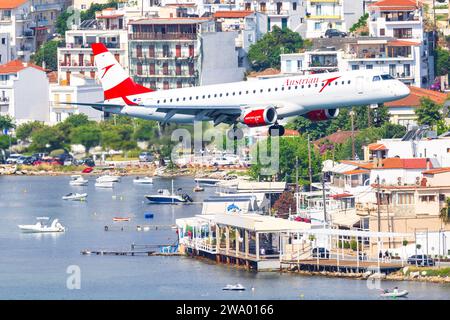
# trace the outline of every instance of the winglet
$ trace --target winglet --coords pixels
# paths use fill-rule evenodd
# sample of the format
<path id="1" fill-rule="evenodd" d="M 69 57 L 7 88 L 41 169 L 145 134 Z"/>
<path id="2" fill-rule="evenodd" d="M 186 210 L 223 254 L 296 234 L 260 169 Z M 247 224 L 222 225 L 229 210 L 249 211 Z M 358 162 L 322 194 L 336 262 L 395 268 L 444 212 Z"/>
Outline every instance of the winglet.
<path id="1" fill-rule="evenodd" d="M 107 52 L 109 51 L 103 43 L 93 43 L 92 42 L 91 47 L 93 51 L 94 56 L 95 56 L 102 53 Z"/>

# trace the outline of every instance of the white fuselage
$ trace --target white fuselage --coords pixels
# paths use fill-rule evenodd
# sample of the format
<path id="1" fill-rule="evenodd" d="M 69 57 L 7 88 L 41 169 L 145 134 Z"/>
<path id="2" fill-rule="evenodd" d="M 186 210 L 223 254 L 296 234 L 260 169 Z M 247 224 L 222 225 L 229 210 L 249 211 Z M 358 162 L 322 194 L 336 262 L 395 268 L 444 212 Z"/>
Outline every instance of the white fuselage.
<path id="1" fill-rule="evenodd" d="M 221 106 L 229 108 L 235 107 L 243 110 L 247 108 L 263 108 L 270 106 L 276 108 L 278 119 L 305 114 L 311 111 L 382 103 L 399 99 L 406 97 L 409 93 L 408 87 L 398 80 L 392 79 L 383 80 L 379 72 L 365 70 L 357 71 L 341 72 L 282 77 L 255 81 L 249 81 L 158 91 L 129 96 L 127 97 L 138 106 L 124 106 L 120 112 L 122 114 L 151 120 L 162 121 L 167 118 L 167 113 L 171 111 L 170 122 L 190 123 L 196 120 L 209 120 L 213 118 L 208 111 L 208 107 L 216 109 Z M 183 112 L 187 107 L 204 111 L 203 113 L 187 114 L 189 112 Z M 116 103 L 121 99 L 112 99 L 104 103 Z"/>

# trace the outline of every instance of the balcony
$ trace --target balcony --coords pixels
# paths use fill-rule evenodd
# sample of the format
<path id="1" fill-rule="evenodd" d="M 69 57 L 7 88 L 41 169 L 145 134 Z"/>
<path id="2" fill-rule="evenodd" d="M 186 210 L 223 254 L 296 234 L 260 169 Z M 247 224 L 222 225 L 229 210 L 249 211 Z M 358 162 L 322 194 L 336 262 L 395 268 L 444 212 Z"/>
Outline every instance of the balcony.
<path id="1" fill-rule="evenodd" d="M 142 62 L 153 62 L 156 60 L 171 60 L 175 61 L 182 60 L 191 60 L 191 61 L 198 58 L 198 55 L 192 56 L 178 56 L 178 57 L 174 54 L 173 53 L 165 54 L 155 54 L 154 56 L 150 56 L 146 55 L 137 56 L 136 52 L 132 52 L 130 56 L 132 60 L 136 60 Z"/>
<path id="2" fill-rule="evenodd" d="M 197 77 L 196 73 L 190 74 L 189 71 L 182 71 L 181 73 L 177 74 L 175 70 L 168 70 L 167 74 L 162 71 L 158 71 L 154 73 L 156 74 L 143 73 L 139 73 L 135 70 L 131 70 L 131 74 L 140 78 L 186 78 Z"/>
<path id="3" fill-rule="evenodd" d="M 287 10 L 266 10 L 265 13 L 266 14 L 269 16 L 289 16 L 289 11 Z"/>
<path id="4" fill-rule="evenodd" d="M 96 67 L 89 61 L 85 61 L 82 63 L 77 62 L 79 61 L 66 61 L 68 62 L 63 61 L 59 61 L 58 64 L 61 68 L 68 69 L 95 69 Z"/>
<path id="5" fill-rule="evenodd" d="M 21 22 L 30 21 L 32 20 L 30 15 L 28 14 L 17 14 L 16 16 L 15 14 L 16 22 Z"/>
<path id="6" fill-rule="evenodd" d="M 315 20 L 340 20 L 343 18 L 339 15 L 324 15 L 320 14 L 318 15 L 306 14 L 306 19 Z"/>
<path id="7" fill-rule="evenodd" d="M 17 36 L 17 38 L 33 38 L 34 36 L 34 32 L 31 30 L 26 30 L 28 31 L 23 31 L 22 33 Z"/>
<path id="8" fill-rule="evenodd" d="M 53 10 L 56 11 L 61 11 L 62 9 L 62 4 L 58 3 L 52 3 L 48 4 L 37 4 L 33 6 L 36 13 L 37 12 Z"/>
<path id="9" fill-rule="evenodd" d="M 197 39 L 197 34 L 195 33 L 177 33 L 167 34 L 157 33 L 132 33 L 130 36 L 130 40 L 172 40 L 189 41 L 193 41 Z"/>

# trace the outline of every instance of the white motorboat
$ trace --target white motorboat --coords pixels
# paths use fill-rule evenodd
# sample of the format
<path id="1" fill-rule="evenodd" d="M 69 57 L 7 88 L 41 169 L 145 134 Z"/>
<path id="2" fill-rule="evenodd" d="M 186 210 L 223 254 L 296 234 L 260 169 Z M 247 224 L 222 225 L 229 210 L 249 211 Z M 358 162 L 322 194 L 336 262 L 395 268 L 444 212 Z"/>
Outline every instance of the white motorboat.
<path id="1" fill-rule="evenodd" d="M 238 283 L 239 284 L 235 284 L 233 285 L 229 284 L 222 288 L 222 290 L 233 291 L 244 291 L 247 289 L 244 286 Z"/>
<path id="2" fill-rule="evenodd" d="M 202 186 L 217 186 L 215 185 L 222 181 L 224 181 L 223 180 L 211 178 L 195 178 L 194 180 L 197 185 Z"/>
<path id="3" fill-rule="evenodd" d="M 96 180 L 96 182 L 120 182 L 120 176 L 106 175 L 105 175 L 98 177 Z"/>
<path id="4" fill-rule="evenodd" d="M 63 200 L 69 200 L 80 201 L 84 201 L 88 195 L 86 194 L 88 193 L 81 193 L 83 194 L 77 193 L 69 193 L 62 197 Z"/>
<path id="5" fill-rule="evenodd" d="M 88 184 L 88 180 L 83 178 L 81 175 L 72 175 L 71 177 L 71 181 L 69 183 L 70 185 L 75 186 L 86 186 Z"/>
<path id="6" fill-rule="evenodd" d="M 45 224 L 40 220 L 44 220 L 44 218 L 45 217 L 41 217 L 37 223 L 33 225 L 18 225 L 18 226 L 23 232 L 32 233 L 36 233 L 57 232 L 63 232 L 65 231 L 65 227 L 56 219 L 53 220 L 50 226 L 49 226 Z M 47 216 L 45 220 L 48 220 Z"/>
<path id="7" fill-rule="evenodd" d="M 133 179 L 133 183 L 138 184 L 153 184 L 153 179 L 150 177 L 135 177 L 137 178 Z"/>
<path id="8" fill-rule="evenodd" d="M 406 290 L 400 290 L 393 288 L 395 289 L 389 290 L 385 290 L 379 295 L 382 297 L 391 297 L 395 298 L 399 297 L 403 297 L 407 296 L 409 292 Z"/>
<path id="9" fill-rule="evenodd" d="M 172 192 L 171 192 L 167 189 L 159 189 L 157 190 L 157 194 L 149 195 L 145 195 L 145 196 L 149 201 L 150 203 L 165 204 L 175 204 L 193 202 L 193 200 L 188 194 L 184 193 L 181 192 L 181 188 L 178 189 L 176 194 L 173 190 L 174 190 L 173 179 L 172 182 Z"/>
<path id="10" fill-rule="evenodd" d="M 95 186 L 95 187 L 102 188 L 113 188 L 114 186 L 114 182 L 109 181 L 105 181 L 101 182 L 96 181 Z"/>

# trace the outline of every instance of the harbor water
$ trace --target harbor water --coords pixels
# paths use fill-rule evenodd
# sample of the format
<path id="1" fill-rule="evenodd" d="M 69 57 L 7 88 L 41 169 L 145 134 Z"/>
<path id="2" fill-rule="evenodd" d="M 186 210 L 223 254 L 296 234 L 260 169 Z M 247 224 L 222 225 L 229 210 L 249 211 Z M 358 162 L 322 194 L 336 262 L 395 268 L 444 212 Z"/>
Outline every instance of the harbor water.
<path id="1" fill-rule="evenodd" d="M 201 201 L 214 193 L 214 188 L 205 188 L 205 192 L 193 193 L 194 179 L 185 177 L 175 179 L 174 186 L 182 189 L 193 197 L 195 203 L 187 205 L 151 205 L 143 196 L 164 188 L 170 189 L 171 183 L 170 179 L 154 178 L 154 185 L 137 185 L 132 182 L 133 177 L 123 177 L 113 190 L 94 188 L 94 177 L 89 177 L 89 185 L 85 187 L 73 187 L 69 185 L 70 177 L 0 176 L 0 299 L 295 299 L 380 299 L 378 290 L 366 281 L 360 280 L 332 278 L 273 272 L 252 272 L 183 256 L 84 256 L 79 253 L 86 249 L 129 249 L 131 244 L 172 244 L 178 239 L 174 229 L 137 231 L 135 227 L 144 224 L 167 225 L 174 224 L 176 218 L 187 217 L 201 213 Z M 386 282 L 381 283 L 382 288 L 398 287 L 410 291 L 409 299 L 450 299 L 450 285 L 418 282 Z M 28 234 L 20 232 L 18 224 L 34 224 L 40 215 L 58 219 L 66 228 L 66 232 L 57 234 Z M 70 192 L 88 192 L 87 202 L 65 201 L 60 198 Z M 80 270 L 80 289 L 69 289 L 67 284 L 72 268 Z M 242 292 L 229 292 L 220 290 L 226 285 L 240 283 L 248 289 Z M 131 222 L 113 222 L 112 217 L 131 217 Z M 153 219 L 145 219 L 146 213 L 153 213 Z M 115 227 L 108 231 L 103 230 L 106 225 Z M 122 225 L 125 231 L 119 231 Z"/>

